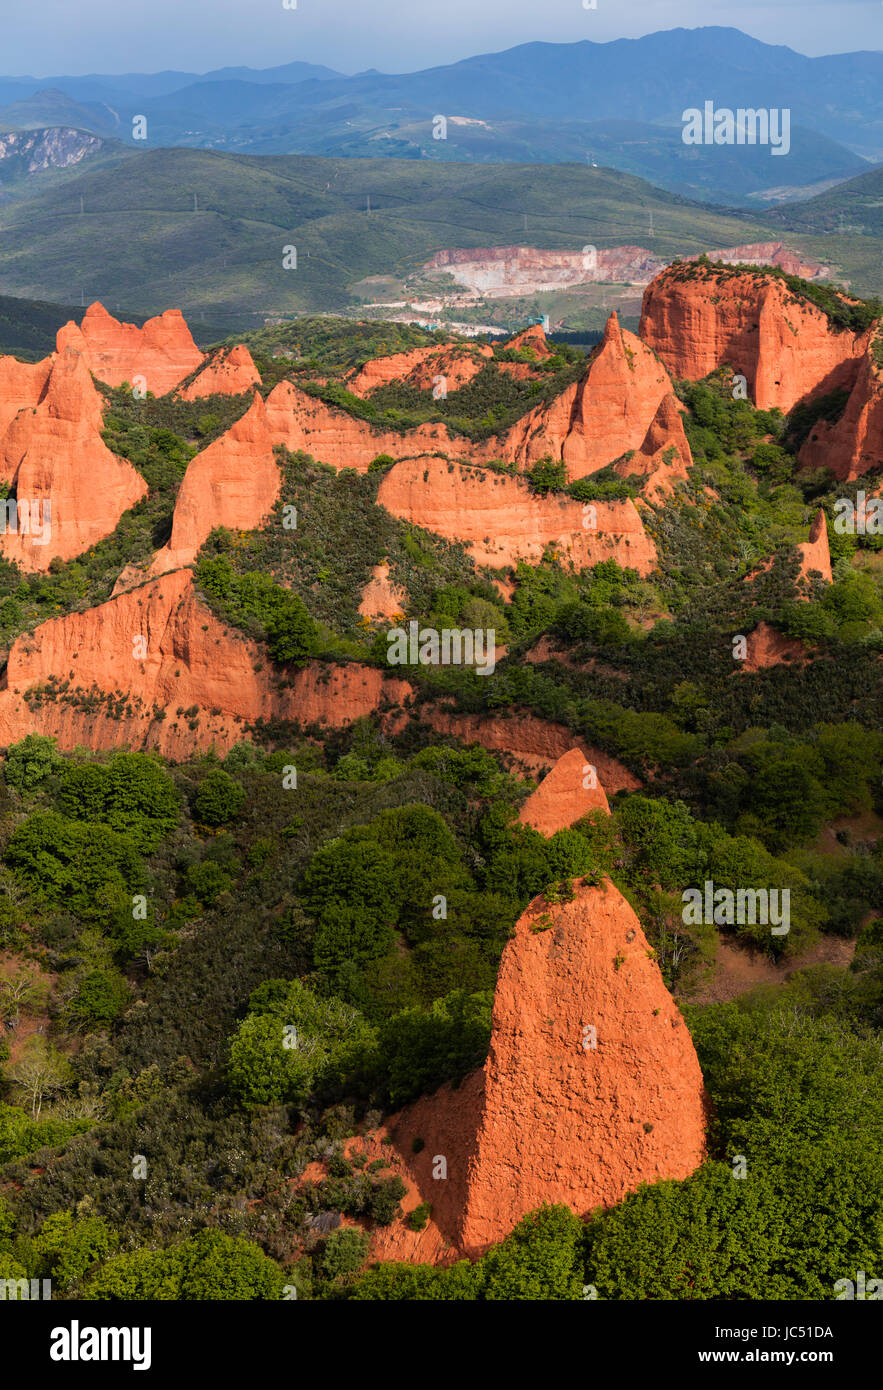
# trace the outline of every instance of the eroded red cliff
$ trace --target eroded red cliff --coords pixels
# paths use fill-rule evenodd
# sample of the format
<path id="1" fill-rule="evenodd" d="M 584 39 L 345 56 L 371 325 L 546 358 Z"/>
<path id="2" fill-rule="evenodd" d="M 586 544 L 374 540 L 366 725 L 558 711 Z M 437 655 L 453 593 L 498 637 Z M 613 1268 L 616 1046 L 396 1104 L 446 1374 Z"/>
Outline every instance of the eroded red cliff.
<path id="1" fill-rule="evenodd" d="M 656 567 L 656 549 L 632 500 L 583 504 L 559 495 L 536 496 L 522 479 L 488 469 L 473 468 L 434 457 L 404 459 L 385 473 L 376 500 L 393 515 L 451 540 L 463 542 L 478 563 L 498 568 L 525 560 L 537 564 L 550 546 L 554 546 L 563 564 L 579 568 L 611 557 L 645 575 Z"/>
<path id="2" fill-rule="evenodd" d="M 621 790 L 638 790 L 641 781 L 618 759 L 575 737 L 572 730 L 563 725 L 544 720 L 524 709 L 513 709 L 509 714 L 492 716 L 456 712 L 438 703 L 419 707 L 419 717 L 441 734 L 455 737 L 467 745 L 476 743 L 490 751 L 507 754 L 520 766 L 533 773 L 549 768 L 576 746 L 585 756 L 585 761 L 595 768 L 601 785 L 611 794 Z"/>
<path id="3" fill-rule="evenodd" d="M 182 400 L 193 401 L 215 394 L 236 395 L 244 393 L 261 384 L 261 379 L 248 348 L 241 344 L 218 353 L 201 368 L 190 384 L 179 392 Z"/>
<path id="4" fill-rule="evenodd" d="M 445 345 L 434 345 L 374 359 L 363 365 L 346 380 L 346 388 L 354 394 L 363 398 L 379 387 L 393 382 L 402 383 L 420 390 L 431 389 L 442 383 L 447 393 L 452 393 L 472 379 L 493 356 L 492 347 L 485 345 L 467 345 L 452 343 Z"/>
<path id="5" fill-rule="evenodd" d="M 59 331 L 57 346 L 60 353 L 65 346 L 75 347 L 86 355 L 90 369 L 100 380 L 115 388 L 126 381 L 134 386 L 136 377 L 141 379 L 147 392 L 159 397 L 169 392 L 200 365 L 204 356 L 196 345 L 180 310 L 171 309 L 147 321 L 142 328 L 116 320 L 99 302 L 89 305 L 79 328 L 72 320 Z"/>
<path id="6" fill-rule="evenodd" d="M 596 766 L 589 763 L 581 748 L 573 747 L 559 759 L 534 792 L 527 798 L 519 813 L 520 822 L 531 826 L 544 835 L 551 836 L 559 830 L 569 827 L 593 810 L 609 811 L 609 803 L 603 787 L 599 781 Z"/>
<path id="7" fill-rule="evenodd" d="M 860 363 L 855 381 L 842 415 L 834 422 L 821 419 L 815 423 L 800 453 L 800 464 L 807 469 L 828 469 L 839 481 L 851 481 L 880 466 L 883 461 L 883 345 L 883 331 L 878 327 Z"/>
<path id="8" fill-rule="evenodd" d="M 812 523 L 808 541 L 797 546 L 800 556 L 800 573 L 803 578 L 819 577 L 830 584 L 833 580 L 825 510 L 819 509 Z"/>
<path id="9" fill-rule="evenodd" d="M 596 887 L 577 881 L 573 900 L 552 905 L 538 897 L 524 913 L 503 953 L 495 995 L 491 1043 L 487 1063 L 455 1089 L 447 1085 L 405 1110 L 388 1125 L 398 1153 L 422 1199 L 431 1203 L 432 1220 L 419 1236 L 398 1223 L 376 1234 L 374 1254 L 376 1258 L 437 1259 L 443 1246 L 474 1257 L 505 1237 L 524 1214 L 546 1203 L 564 1203 L 580 1216 L 616 1203 L 641 1184 L 689 1177 L 705 1155 L 705 1094 L 698 1059 L 683 1018 L 667 990 L 638 918 L 611 881 Z"/>
<path id="10" fill-rule="evenodd" d="M 230 429 L 192 459 L 188 466 L 176 500 L 171 537 L 168 546 L 157 552 L 150 571 L 155 574 L 190 564 L 214 527 L 222 527 L 245 532 L 260 526 L 272 510 L 279 495 L 281 475 L 273 450 L 273 438 L 267 422 L 265 405 L 256 393 L 251 407 Z"/>
<path id="11" fill-rule="evenodd" d="M 672 380 L 662 363 L 636 336 L 621 328 L 615 313 L 609 316 L 602 341 L 590 360 L 584 375 L 549 403 L 534 408 L 504 434 L 496 436 L 474 450 L 473 458 L 514 460 L 523 468 L 547 456 L 565 461 L 570 479 L 584 477 L 614 462 L 629 450 L 641 450 L 664 398 L 672 393 Z"/>
<path id="12" fill-rule="evenodd" d="M 275 444 L 285 445 L 292 453 L 301 450 L 336 469 L 351 468 L 364 474 L 372 460 L 381 453 L 397 459 L 437 449 L 447 452 L 452 449 L 452 439 L 444 425 L 423 425 L 404 434 L 389 430 L 378 429 L 338 408 L 330 406 L 288 381 L 283 381 L 270 392 L 266 402 L 267 420 Z"/>
<path id="13" fill-rule="evenodd" d="M 407 597 L 402 587 L 391 576 L 389 562 L 382 562 L 374 567 L 371 578 L 363 588 L 358 610 L 361 616 L 371 621 L 390 619 L 403 615 L 407 604 Z"/>
<path id="14" fill-rule="evenodd" d="M 246 727 L 258 719 L 282 719 L 339 728 L 388 704 L 400 708 L 412 692 L 409 683 L 357 663 L 318 663 L 285 674 L 272 666 L 261 646 L 219 621 L 197 596 L 191 571 L 180 569 L 131 589 L 94 608 L 48 621 L 13 643 L 0 693 L 0 745 L 7 745 L 34 731 L 57 737 L 62 750 L 81 745 L 95 749 L 152 747 L 175 760 L 211 746 L 224 750 L 246 735 Z"/>
<path id="15" fill-rule="evenodd" d="M 746 378 L 748 395 L 759 409 L 778 407 L 788 413 L 798 401 L 853 384 L 870 334 L 839 329 L 819 307 L 793 293 L 780 276 L 748 271 L 724 270 L 676 262 L 649 285 L 643 296 L 640 337 L 656 351 L 674 377 L 698 380 L 725 365 Z"/>
<path id="16" fill-rule="evenodd" d="M 20 411 L 0 441 L 0 479 L 10 482 L 18 499 L 18 517 L 15 532 L 8 528 L 2 536 L 2 553 L 28 571 L 46 570 L 54 557 L 70 560 L 114 531 L 123 513 L 147 493 L 147 483 L 128 461 L 114 456 L 101 439 L 103 401 L 96 390 L 82 355 L 69 347 L 53 358 L 43 394 L 34 408 Z M 29 514 L 26 533 L 24 526 L 25 503 Z"/>
<path id="17" fill-rule="evenodd" d="M 0 438 L 21 409 L 35 407 L 44 394 L 54 358 L 50 356 L 35 364 L 21 362 L 10 356 L 0 356 Z"/>

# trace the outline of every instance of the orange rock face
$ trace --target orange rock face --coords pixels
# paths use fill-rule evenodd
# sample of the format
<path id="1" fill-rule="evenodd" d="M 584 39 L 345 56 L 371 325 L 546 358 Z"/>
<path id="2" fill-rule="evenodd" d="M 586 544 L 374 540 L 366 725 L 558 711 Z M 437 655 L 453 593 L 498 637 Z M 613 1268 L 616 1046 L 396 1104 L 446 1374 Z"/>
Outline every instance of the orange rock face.
<path id="1" fill-rule="evenodd" d="M 274 443 L 284 445 L 292 452 L 303 450 L 317 460 L 337 469 L 350 468 L 365 474 L 371 461 L 381 453 L 400 458 L 437 449 L 447 452 L 452 448 L 452 439 L 444 425 L 424 425 L 403 435 L 392 431 L 379 430 L 339 409 L 329 406 L 287 381 L 282 381 L 269 395 L 266 402 L 267 419 Z"/>
<path id="2" fill-rule="evenodd" d="M 648 500 L 657 501 L 673 491 L 677 482 L 686 479 L 693 459 L 686 435 L 679 401 L 672 391 L 663 398 L 650 425 L 640 450 L 632 458 L 617 464 L 614 469 L 622 478 L 636 473 L 644 478 L 641 492 Z"/>
<path id="3" fill-rule="evenodd" d="M 477 714 L 463 714 L 447 710 L 437 705 L 425 705 L 420 708 L 420 717 L 428 722 L 437 732 L 459 738 L 465 745 L 476 743 L 490 751 L 508 754 L 531 773 L 554 764 L 576 746 L 584 755 L 587 763 L 595 767 L 600 784 L 612 794 L 620 790 L 638 790 L 641 785 L 640 780 L 616 758 L 580 740 L 575 741 L 573 731 L 562 725 L 545 721 L 525 710 L 515 709 L 510 716 L 487 717 Z"/>
<path id="4" fill-rule="evenodd" d="M 509 350 L 518 351 L 525 348 L 531 349 L 536 355 L 538 359 L 543 360 L 552 355 L 552 350 L 549 346 L 542 325 L 536 324 L 528 327 L 507 341 L 504 345 Z"/>
<path id="5" fill-rule="evenodd" d="M 800 574 L 808 580 L 814 573 L 830 584 L 833 580 L 825 512 L 820 508 L 812 524 L 808 542 L 800 544 L 798 548 L 801 559 Z"/>
<path id="6" fill-rule="evenodd" d="M 446 392 L 451 393 L 472 379 L 493 355 L 492 347 L 485 345 L 466 346 L 452 343 L 445 346 L 434 345 L 374 359 L 358 369 L 346 382 L 347 389 L 355 395 L 365 397 L 378 387 L 400 381 L 421 391 L 433 388 L 438 377 L 444 377 Z"/>
<path id="7" fill-rule="evenodd" d="M 549 403 L 533 409 L 504 434 L 495 437 L 474 451 L 473 457 L 513 459 L 522 467 L 548 456 L 565 461 L 570 479 L 586 476 L 612 463 L 628 450 L 641 450 L 663 399 L 673 392 L 671 378 L 656 356 L 635 336 L 621 328 L 615 313 L 609 316 L 602 341 L 590 361 L 584 376 Z"/>
<path id="8" fill-rule="evenodd" d="M 813 305 L 795 297 L 780 277 L 708 271 L 688 272 L 676 265 L 658 276 L 644 292 L 640 336 L 656 352 L 674 376 L 698 380 L 725 364 L 746 378 L 749 395 L 761 410 L 777 406 L 787 413 L 800 400 L 852 384 L 870 335 L 835 330 L 826 314 Z"/>
<path id="9" fill-rule="evenodd" d="M 235 530 L 249 530 L 258 527 L 271 511 L 279 495 L 281 477 L 262 400 L 256 393 L 252 406 L 229 430 L 191 460 L 177 497 L 169 545 L 156 554 L 151 572 L 157 574 L 191 563 L 213 528 L 223 526 Z"/>
<path id="10" fill-rule="evenodd" d="M 49 357 L 35 364 L 20 362 L 12 356 L 0 356 L 0 439 L 20 409 L 36 406 L 44 394 L 54 358 Z"/>
<path id="11" fill-rule="evenodd" d="M 401 707 L 413 690 L 407 682 L 385 676 L 379 669 L 357 664 L 315 664 L 292 673 L 290 684 L 281 682 L 259 645 L 219 622 L 195 594 L 192 572 L 179 570 L 129 590 L 92 609 L 46 622 L 13 644 L 0 686 L 0 744 L 7 745 L 34 731 L 55 736 L 64 750 L 80 744 L 99 750 L 123 746 L 156 748 L 169 758 L 184 758 L 211 745 L 224 750 L 245 736 L 246 724 L 258 718 L 292 720 L 338 728 L 376 710 L 383 702 Z M 53 697 L 44 690 L 51 677 L 69 682 L 68 692 Z M 110 717 L 117 693 L 126 698 L 126 708 L 119 718 Z M 191 728 L 183 709 L 198 706 L 197 728 Z"/>
<path id="12" fill-rule="evenodd" d="M 2 538 L 2 553 L 28 571 L 46 570 L 54 556 L 68 561 L 114 531 L 123 513 L 147 493 L 147 484 L 130 463 L 113 455 L 101 439 L 102 403 L 82 356 L 69 348 L 54 358 L 39 404 L 18 413 L 0 442 L 0 478 L 13 484 L 20 505 L 16 532 L 8 528 Z M 28 531 L 24 533 L 24 502 L 28 502 Z"/>
<path id="13" fill-rule="evenodd" d="M 614 313 L 584 376 L 549 403 L 534 408 L 507 431 L 478 444 L 452 433 L 442 424 L 422 425 L 403 434 L 378 429 L 314 398 L 288 381 L 280 383 L 267 398 L 267 414 L 274 440 L 293 451 L 301 449 L 336 468 L 352 467 L 363 473 L 378 454 L 387 454 L 398 460 L 436 451 L 463 461 L 486 462 L 497 458 L 525 467 L 546 456 L 566 461 L 569 478 L 583 477 L 611 463 L 628 451 L 648 451 L 647 472 L 658 473 L 662 468 L 655 456 L 672 443 L 683 460 L 680 469 L 691 462 L 669 375 L 657 358 L 633 335 L 621 329 Z M 409 368 L 407 380 L 425 390 L 445 368 L 445 360 L 420 348 L 421 360 L 413 365 L 414 352 L 368 364 L 350 384 L 364 392 L 388 380 L 402 379 L 391 374 Z M 463 382 L 453 373 L 466 363 L 472 376 L 482 366 L 489 349 L 456 349 L 456 360 L 447 362 L 447 392 Z M 669 394 L 676 406 L 661 409 Z"/>
<path id="14" fill-rule="evenodd" d="M 851 481 L 883 463 L 883 374 L 873 355 L 873 348 L 870 344 L 863 357 L 843 415 L 834 423 L 820 420 L 814 425 L 800 453 L 801 465 L 808 469 L 828 468 L 838 480 Z"/>
<path id="15" fill-rule="evenodd" d="M 384 562 L 374 567 L 371 580 L 364 587 L 358 610 L 361 616 L 374 621 L 394 618 L 404 613 L 407 600 L 405 593 L 390 577 L 390 565 Z"/>
<path id="16" fill-rule="evenodd" d="M 252 387 L 260 385 L 261 379 L 248 348 L 241 344 L 220 353 L 202 368 L 192 382 L 179 393 L 182 400 L 192 401 L 215 394 L 238 395 L 249 391 Z"/>
<path id="17" fill-rule="evenodd" d="M 736 663 L 737 673 L 757 671 L 785 663 L 801 662 L 806 660 L 806 649 L 800 640 L 788 638 L 766 621 L 761 621 L 753 631 L 747 635 L 747 654 L 744 660 Z"/>
<path id="18" fill-rule="evenodd" d="M 551 544 L 557 548 L 562 562 L 580 568 L 610 557 L 646 576 L 656 565 L 656 550 L 632 501 L 584 504 L 557 495 L 535 496 L 521 479 L 489 470 L 471 468 L 433 457 L 404 459 L 388 471 L 379 488 L 377 501 L 392 514 L 451 540 L 461 540 L 479 564 L 500 568 L 524 560 L 537 563 Z"/>
<path id="19" fill-rule="evenodd" d="M 618 1202 L 642 1183 L 689 1177 L 705 1155 L 705 1097 L 701 1072 L 689 1032 L 665 985 L 637 917 L 614 885 L 607 879 L 598 888 L 579 881 L 573 901 L 549 906 L 542 897 L 531 902 L 503 953 L 495 996 L 488 1063 L 454 1090 L 449 1085 L 405 1110 L 390 1126 L 395 1145 L 422 1198 L 432 1204 L 432 1221 L 420 1242 L 398 1225 L 379 1236 L 376 1257 L 419 1259 L 442 1243 L 473 1257 L 505 1237 L 524 1214 L 546 1203 L 565 1203 L 580 1217 Z M 446 1161 L 447 1177 L 437 1177 L 440 1157 Z M 425 1146 L 414 1154 L 415 1139 Z"/>
<path id="20" fill-rule="evenodd" d="M 180 310 L 168 310 L 160 316 L 148 320 L 142 328 L 118 321 L 96 302 L 88 308 L 79 328 L 71 321 L 60 330 L 57 345 L 60 353 L 65 346 L 73 346 L 87 355 L 90 370 L 102 381 L 115 388 L 125 381 L 134 384 L 134 377 L 143 378 L 146 391 L 157 396 L 165 395 L 201 364 L 203 355 L 194 342 Z"/>
<path id="21" fill-rule="evenodd" d="M 531 826 L 547 837 L 572 825 L 592 810 L 599 809 L 609 813 L 609 804 L 603 788 L 598 781 L 597 769 L 587 761 L 582 749 L 574 747 L 561 757 L 537 789 L 522 806 L 519 817 L 520 822 Z"/>

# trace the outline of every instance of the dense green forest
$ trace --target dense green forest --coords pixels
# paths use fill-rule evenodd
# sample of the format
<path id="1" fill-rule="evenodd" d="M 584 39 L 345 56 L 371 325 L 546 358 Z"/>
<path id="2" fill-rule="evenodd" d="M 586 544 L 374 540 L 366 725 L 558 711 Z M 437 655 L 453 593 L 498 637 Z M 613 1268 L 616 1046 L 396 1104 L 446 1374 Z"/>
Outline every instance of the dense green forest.
<path id="1" fill-rule="evenodd" d="M 797 471 L 796 451 L 813 421 L 734 401 L 727 371 L 698 384 L 678 383 L 695 464 L 688 483 L 647 517 L 661 563 L 648 579 L 608 561 L 574 574 L 555 561 L 518 565 L 510 600 L 462 548 L 395 520 L 375 502 L 386 459 L 362 475 L 284 452 L 280 503 L 298 506 L 299 546 L 285 546 L 281 527 L 211 535 L 195 567 L 200 594 L 219 615 L 263 643 L 280 670 L 311 658 L 385 665 L 385 633 L 358 615 L 358 592 L 382 559 L 407 595 L 407 614 L 438 626 L 493 627 L 509 650 L 492 675 L 415 666 L 416 718 L 397 736 L 369 717 L 340 732 L 256 723 L 226 756 L 212 750 L 175 765 L 146 752 L 66 753 L 35 733 L 5 750 L 0 797 L 0 1278 L 52 1277 L 56 1296 L 96 1299 L 509 1299 L 827 1299 L 844 1272 L 883 1270 L 883 839 L 883 545 L 879 536 L 841 536 L 831 525 L 835 501 L 859 488 Z M 370 1160 L 351 1139 L 375 1133 L 387 1113 L 484 1062 L 499 958 L 530 898 L 609 875 L 634 907 L 691 1030 L 713 1108 L 708 1160 L 690 1179 L 647 1187 L 584 1222 L 560 1206 L 540 1209 L 474 1265 L 366 1267 L 369 1230 L 399 1218 L 404 1190 L 398 1159 Z M 140 402 L 123 389 L 107 393 L 106 440 L 148 479 L 149 495 L 88 555 L 33 577 L 0 563 L 0 622 L 5 645 L 44 619 L 107 598 L 122 567 L 168 539 L 175 496 L 188 460 L 247 409 L 247 398 Z M 642 787 L 548 839 L 516 819 L 530 788 L 501 757 L 432 732 L 420 711 L 443 694 L 458 710 L 559 721 L 636 772 Z M 791 931 L 782 938 L 747 923 L 724 932 L 737 948 L 802 968 L 731 1002 L 706 1002 L 718 930 L 682 922 L 682 893 L 711 879 L 720 887 L 759 884 L 791 890 Z M 376 340 L 316 321 L 265 339 L 268 390 L 281 347 L 294 374 L 342 375 L 377 350 Z M 490 413 L 529 408 L 494 371 L 443 403 L 453 424 L 480 434 Z M 806 660 L 754 672 L 735 669 L 733 639 L 764 620 L 804 645 Z M 795 549 L 820 506 L 828 514 L 834 583 L 799 581 Z M 584 495 L 550 460 L 528 476 L 533 489 Z M 372 409 L 434 419 L 432 397 L 405 401 L 387 392 Z M 567 347 L 548 373 L 561 381 L 585 360 Z M 850 965 L 824 963 L 830 941 L 855 943 Z M 305 1047 L 278 1049 L 279 1024 L 294 1025 Z M 543 634 L 554 653 L 538 664 L 523 659 Z M 746 1155 L 751 1181 L 733 1181 L 735 1156 Z M 835 419 L 844 402 L 827 398 L 815 410 Z M 430 908 L 439 893 L 453 908 L 440 922 Z"/>

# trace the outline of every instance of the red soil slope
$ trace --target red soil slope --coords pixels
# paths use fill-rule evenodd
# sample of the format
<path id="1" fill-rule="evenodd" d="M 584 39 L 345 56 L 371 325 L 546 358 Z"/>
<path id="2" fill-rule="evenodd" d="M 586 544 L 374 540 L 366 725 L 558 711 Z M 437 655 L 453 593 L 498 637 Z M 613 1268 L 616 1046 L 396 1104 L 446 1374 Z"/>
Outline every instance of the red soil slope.
<path id="1" fill-rule="evenodd" d="M 240 344 L 220 353 L 203 367 L 191 383 L 178 393 L 182 400 L 192 401 L 215 394 L 239 395 L 249 391 L 252 387 L 260 385 L 261 379 L 248 348 Z"/>
<path id="2" fill-rule="evenodd" d="M 273 439 L 268 426 L 264 403 L 256 393 L 252 406 L 228 431 L 190 461 L 177 498 L 170 541 L 154 558 L 151 572 L 157 574 L 191 563 L 213 528 L 220 526 L 245 531 L 258 527 L 271 511 L 279 495 L 281 476 L 273 450 Z"/>
<path id="3" fill-rule="evenodd" d="M 609 805 L 605 791 L 598 780 L 597 769 L 589 763 L 581 748 L 575 746 L 562 756 L 521 808 L 519 819 L 521 823 L 530 825 L 546 836 L 551 836 L 561 829 L 571 826 L 592 810 L 599 809 L 609 813 Z"/>

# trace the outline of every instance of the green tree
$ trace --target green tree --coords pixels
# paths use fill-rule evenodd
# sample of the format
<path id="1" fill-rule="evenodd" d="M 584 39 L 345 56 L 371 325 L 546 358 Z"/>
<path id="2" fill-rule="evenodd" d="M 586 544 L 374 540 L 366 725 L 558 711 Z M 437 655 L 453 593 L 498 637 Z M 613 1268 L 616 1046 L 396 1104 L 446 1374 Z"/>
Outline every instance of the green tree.
<path id="1" fill-rule="evenodd" d="M 306 665 L 316 648 L 317 638 L 317 629 L 304 604 L 296 595 L 289 595 L 286 604 L 266 623 L 266 636 L 270 653 L 274 661 L 280 664 L 290 664 L 301 667 Z"/>
<path id="2" fill-rule="evenodd" d="M 246 795 L 244 787 L 222 768 L 212 768 L 201 781 L 193 800 L 194 811 L 198 819 L 208 826 L 219 826 L 227 823 L 238 815 L 245 803 Z"/>
<path id="3" fill-rule="evenodd" d="M 3 769 L 7 784 L 23 792 L 33 791 L 43 784 L 63 763 L 61 755 L 56 751 L 56 739 L 29 733 L 23 740 L 9 747 Z"/>

